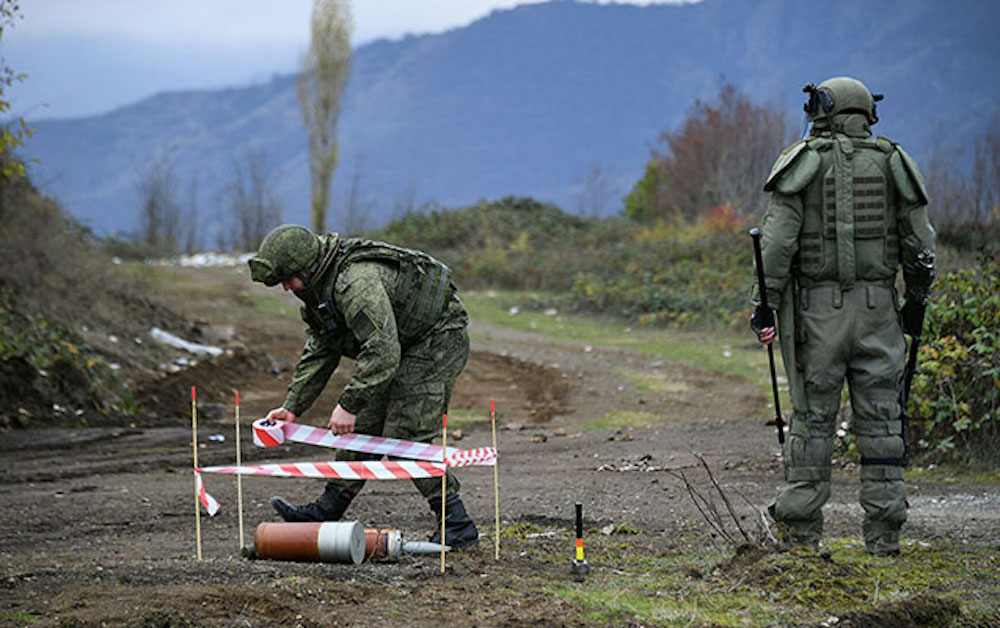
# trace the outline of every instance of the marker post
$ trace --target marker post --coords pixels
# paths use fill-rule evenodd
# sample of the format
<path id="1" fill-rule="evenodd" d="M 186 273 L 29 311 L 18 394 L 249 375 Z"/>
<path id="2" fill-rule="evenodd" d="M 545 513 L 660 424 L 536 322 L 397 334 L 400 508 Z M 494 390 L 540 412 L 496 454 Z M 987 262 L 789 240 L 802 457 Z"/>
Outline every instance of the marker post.
<path id="1" fill-rule="evenodd" d="M 198 469 L 198 461 L 197 420 L 196 393 L 196 387 L 192 385 L 191 389 L 192 435 L 193 461 L 193 468 L 197 474 Z M 194 498 L 196 526 L 196 556 L 198 561 L 202 561 L 201 540 L 200 515 L 200 508 L 198 476 L 195 474 L 194 487 Z"/>
<path id="2" fill-rule="evenodd" d="M 446 531 L 446 516 L 447 466 L 446 458 L 447 442 L 447 413 L 443 414 L 442 453 L 442 462 L 445 466 L 445 472 L 442 476 L 441 485 L 441 530 L 440 573 L 444 574 L 446 565 L 445 561 Z"/>
<path id="3" fill-rule="evenodd" d="M 499 499 L 498 476 L 498 466 L 499 462 L 496 421 L 495 400 L 491 398 L 490 402 L 491 414 L 492 436 L 492 442 L 497 458 L 493 466 L 494 491 L 495 513 L 495 560 L 499 561 L 500 541 L 500 522 Z"/>
<path id="4" fill-rule="evenodd" d="M 571 571 L 576 581 L 581 582 L 589 572 L 589 565 L 584 557 L 583 540 L 582 502 L 575 502 L 576 526 L 575 557 L 572 562 Z"/>
<path id="5" fill-rule="evenodd" d="M 242 474 L 237 473 L 238 520 L 239 547 L 241 554 L 244 548 L 244 531 L 243 508 Z M 240 414 L 239 393 L 235 390 L 235 432 L 236 454 L 235 460 L 237 469 L 241 469 L 241 446 L 240 423 Z"/>

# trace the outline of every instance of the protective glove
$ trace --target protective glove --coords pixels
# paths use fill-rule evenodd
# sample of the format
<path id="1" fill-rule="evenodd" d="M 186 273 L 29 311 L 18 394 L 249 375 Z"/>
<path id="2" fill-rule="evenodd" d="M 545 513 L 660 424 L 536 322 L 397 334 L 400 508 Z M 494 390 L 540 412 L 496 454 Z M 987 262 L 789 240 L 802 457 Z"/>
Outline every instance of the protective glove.
<path id="1" fill-rule="evenodd" d="M 913 337 L 919 337 L 922 331 L 924 312 L 924 304 L 917 299 L 907 298 L 901 310 L 901 314 L 903 329 L 904 333 Z"/>
<path id="2" fill-rule="evenodd" d="M 773 328 L 775 325 L 775 318 L 772 310 L 758 303 L 750 318 L 750 327 L 758 336 L 764 328 Z"/>

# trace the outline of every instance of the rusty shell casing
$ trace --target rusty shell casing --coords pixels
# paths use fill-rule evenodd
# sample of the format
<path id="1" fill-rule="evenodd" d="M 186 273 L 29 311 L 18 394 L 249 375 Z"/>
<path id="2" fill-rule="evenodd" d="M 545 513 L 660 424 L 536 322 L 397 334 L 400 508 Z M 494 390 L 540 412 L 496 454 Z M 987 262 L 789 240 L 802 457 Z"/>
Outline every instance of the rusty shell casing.
<path id="1" fill-rule="evenodd" d="M 401 552 L 402 542 L 401 531 L 394 529 L 383 529 L 365 528 L 365 561 L 393 560 L 397 558 Z"/>
<path id="2" fill-rule="evenodd" d="M 358 521 L 340 521 L 338 522 L 311 522 L 297 523 L 265 522 L 258 525 L 254 535 L 254 553 L 256 558 L 308 562 L 320 562 L 360 564 L 365 556 L 365 530 Z"/>

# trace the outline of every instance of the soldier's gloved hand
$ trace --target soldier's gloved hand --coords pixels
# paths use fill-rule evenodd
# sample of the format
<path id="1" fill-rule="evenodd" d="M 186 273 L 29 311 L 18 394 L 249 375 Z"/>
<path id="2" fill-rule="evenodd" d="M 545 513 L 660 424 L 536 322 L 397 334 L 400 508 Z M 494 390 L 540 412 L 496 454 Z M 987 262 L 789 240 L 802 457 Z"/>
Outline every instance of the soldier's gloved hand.
<path id="1" fill-rule="evenodd" d="M 296 415 L 286 408 L 282 407 L 270 410 L 265 417 L 265 420 L 269 423 L 273 423 L 277 420 L 288 422 L 295 422 L 297 419 Z"/>
<path id="2" fill-rule="evenodd" d="M 763 329 L 776 326 L 773 312 L 771 309 L 758 304 L 754 310 L 750 318 L 750 325 L 752 330 L 759 335 Z"/>
<path id="3" fill-rule="evenodd" d="M 901 314 L 903 329 L 904 333 L 914 337 L 920 337 L 922 330 L 924 307 L 917 299 L 913 299 L 907 298 L 901 310 Z"/>

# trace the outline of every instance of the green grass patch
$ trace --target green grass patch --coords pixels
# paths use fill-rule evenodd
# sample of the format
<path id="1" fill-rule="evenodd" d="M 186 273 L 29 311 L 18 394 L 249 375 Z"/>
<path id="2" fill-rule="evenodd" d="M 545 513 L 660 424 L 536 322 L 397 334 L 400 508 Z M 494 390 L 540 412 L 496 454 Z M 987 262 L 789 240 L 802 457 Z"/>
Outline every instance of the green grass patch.
<path id="1" fill-rule="evenodd" d="M 582 428 L 587 430 L 619 429 L 633 427 L 649 427 L 661 422 L 664 419 L 658 415 L 649 412 L 618 409 L 610 412 L 599 418 L 586 423 Z"/>
<path id="2" fill-rule="evenodd" d="M 9 622 L 13 625 L 29 625 L 37 623 L 43 618 L 39 616 L 14 610 L 16 611 L 8 611 L 0 613 L 0 621 Z"/>
<path id="3" fill-rule="evenodd" d="M 766 348 L 758 344 L 749 330 L 744 334 L 731 331 L 692 331 L 673 328 L 651 328 L 627 325 L 619 321 L 574 314 L 552 313 L 552 309 L 524 309 L 529 304 L 551 302 L 553 297 L 541 293 L 523 292 L 478 291 L 462 293 L 462 298 L 473 320 L 501 327 L 540 334 L 553 339 L 593 346 L 599 345 L 630 349 L 686 364 L 692 367 L 746 379 L 767 393 L 771 391 Z M 655 376 L 635 374 L 630 376 L 641 386 L 669 385 L 654 381 Z M 781 401 L 790 408 L 786 392 Z"/>
<path id="4" fill-rule="evenodd" d="M 642 371 L 631 371 L 619 370 L 615 372 L 630 383 L 638 392 L 680 395 L 692 391 L 691 387 L 685 382 L 672 379 L 665 373 Z"/>
<path id="5" fill-rule="evenodd" d="M 449 428 L 462 428 L 476 425 L 489 424 L 490 420 L 490 416 L 488 412 L 484 412 L 480 410 L 450 408 L 448 411 L 448 422 Z"/>
<path id="6" fill-rule="evenodd" d="M 580 607 L 583 621 L 612 625 L 633 617 L 633 623 L 672 626 L 707 625 L 813 625 L 831 618 L 864 615 L 867 626 L 888 623 L 901 616 L 918 625 L 991 625 L 998 617 L 995 606 L 1000 593 L 995 582 L 1000 556 L 989 548 L 951 544 L 930 544 L 904 541 L 902 557 L 888 559 L 868 555 L 861 540 L 836 538 L 825 545 L 832 552 L 829 559 L 807 550 L 778 553 L 761 550 L 739 551 L 707 547 L 697 539 L 685 539 L 684 549 L 673 551 L 652 547 L 644 537 L 616 534 L 587 536 L 587 555 L 592 571 L 582 584 L 539 575 L 537 586 Z M 557 531 L 555 537 L 533 538 L 521 534 L 507 540 L 505 552 L 522 551 L 534 561 L 556 566 L 566 562 L 565 547 L 570 541 L 569 531 Z"/>

